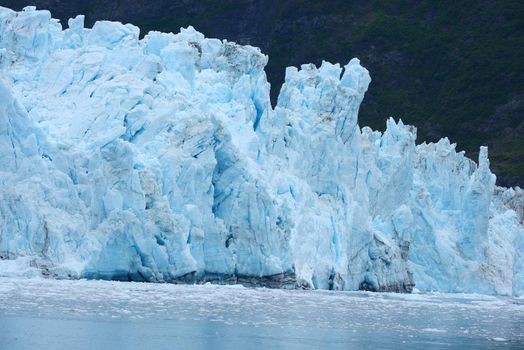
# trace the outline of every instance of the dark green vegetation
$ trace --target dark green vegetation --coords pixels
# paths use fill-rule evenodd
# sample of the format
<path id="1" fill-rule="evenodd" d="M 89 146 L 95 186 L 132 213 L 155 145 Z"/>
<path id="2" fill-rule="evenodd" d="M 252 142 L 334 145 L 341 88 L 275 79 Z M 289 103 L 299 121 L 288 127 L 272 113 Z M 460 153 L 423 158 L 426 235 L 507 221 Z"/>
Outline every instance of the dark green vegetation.
<path id="1" fill-rule="evenodd" d="M 19 9 L 29 3 L 51 10 L 54 16 L 66 23 L 66 19 L 78 13 L 85 13 L 88 26 L 98 19 L 110 19 L 133 23 L 141 27 L 143 33 L 153 30 L 177 32 L 180 26 L 192 25 L 207 36 L 227 39 L 260 47 L 270 58 L 267 70 L 269 81 L 273 84 L 272 99 L 276 99 L 286 66 L 312 62 L 318 65 L 323 59 L 344 64 L 352 57 L 359 57 L 363 65 L 370 70 L 373 81 L 361 108 L 360 123 L 381 130 L 385 127 L 385 118 L 392 116 L 418 127 L 418 142 L 431 141 L 447 136 L 472 158 L 477 157 L 479 145 L 489 145 L 493 171 L 498 175 L 498 184 L 524 186 L 524 0 L 445 0 L 331 1 L 221 0 L 154 0 L 116 1 L 94 0 L 34 0 L 30 1 L 0 0 L 3 6 Z"/>

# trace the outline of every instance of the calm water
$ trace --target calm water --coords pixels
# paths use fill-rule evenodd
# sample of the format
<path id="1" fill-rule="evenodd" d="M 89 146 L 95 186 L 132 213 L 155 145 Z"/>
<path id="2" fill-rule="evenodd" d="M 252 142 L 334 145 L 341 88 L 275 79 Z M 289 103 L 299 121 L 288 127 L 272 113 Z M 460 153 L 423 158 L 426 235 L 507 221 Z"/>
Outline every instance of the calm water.
<path id="1" fill-rule="evenodd" d="M 290 291 L 246 288 L 235 286 L 190 286 L 90 281 L 65 281 L 0 279 L 0 349 L 251 349 L 255 348 L 310 349 L 510 349 L 524 349 L 524 300 L 473 295 L 433 294 L 418 294 L 410 295 L 315 291 Z"/>

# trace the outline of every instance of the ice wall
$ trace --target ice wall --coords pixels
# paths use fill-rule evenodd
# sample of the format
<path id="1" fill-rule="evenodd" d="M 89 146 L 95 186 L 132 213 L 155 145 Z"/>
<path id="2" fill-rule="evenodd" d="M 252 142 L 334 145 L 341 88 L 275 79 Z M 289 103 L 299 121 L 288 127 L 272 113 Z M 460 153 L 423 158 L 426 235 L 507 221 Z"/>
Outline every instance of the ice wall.
<path id="1" fill-rule="evenodd" d="M 269 59 L 256 48 L 207 38 L 189 26 L 177 34 L 150 32 L 140 41 L 137 26 L 104 21 L 84 29 L 82 15 L 70 20 L 66 29 L 48 13 L 29 7 L 18 13 L 0 6 L 0 219 L 0 274 L 12 274 L 13 260 L 20 266 L 20 274 L 31 271 L 61 278 L 94 278 L 165 282 L 213 282 L 286 287 L 410 292 L 414 284 L 418 289 L 516 295 L 524 294 L 522 190 L 495 188 L 485 147 L 481 149 L 478 165 L 457 151 L 446 138 L 435 144 L 415 145 L 416 128 L 389 119 L 384 134 L 358 125 L 358 108 L 372 79 L 356 58 L 344 66 L 327 63 L 288 68 L 276 108 L 272 110 L 264 67 Z"/>

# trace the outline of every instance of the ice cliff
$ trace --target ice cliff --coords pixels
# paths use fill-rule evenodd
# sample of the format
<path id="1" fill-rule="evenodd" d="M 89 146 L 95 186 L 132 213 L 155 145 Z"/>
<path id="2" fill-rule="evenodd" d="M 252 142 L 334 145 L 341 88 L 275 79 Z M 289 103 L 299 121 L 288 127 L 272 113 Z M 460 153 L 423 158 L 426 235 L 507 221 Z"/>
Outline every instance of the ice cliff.
<path id="1" fill-rule="evenodd" d="M 372 79 L 356 58 L 344 66 L 324 62 L 319 69 L 313 65 L 287 68 L 285 81 L 274 110 L 269 103 L 269 87 L 264 70 L 268 58 L 256 48 L 207 38 L 189 26 L 178 34 L 151 32 L 140 40 L 137 26 L 104 21 L 85 29 L 82 16 L 69 20 L 67 30 L 47 12 L 30 7 L 19 13 L 0 6 L 0 275 L 24 275 L 43 274 L 59 278 L 93 278 L 164 282 L 197 282 L 238 283 L 276 287 L 390 291 L 430 290 L 515 295 L 524 295 L 524 191 L 495 187 L 495 176 L 490 172 L 487 149 L 482 147 L 477 166 L 445 138 L 435 144 L 415 145 L 416 128 L 389 119 L 384 134 L 357 124 L 358 108 Z"/>

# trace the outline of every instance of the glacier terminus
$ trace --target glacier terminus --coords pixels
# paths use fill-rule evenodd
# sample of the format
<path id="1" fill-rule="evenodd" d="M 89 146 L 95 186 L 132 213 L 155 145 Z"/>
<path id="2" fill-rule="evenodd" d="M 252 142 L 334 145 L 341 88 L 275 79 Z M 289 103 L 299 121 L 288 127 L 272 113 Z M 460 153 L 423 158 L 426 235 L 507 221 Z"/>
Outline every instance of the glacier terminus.
<path id="1" fill-rule="evenodd" d="M 43 276 L 64 279 L 93 279 L 185 283 L 215 282 L 284 288 L 410 292 L 415 288 L 425 291 L 460 292 L 524 296 L 524 190 L 498 187 L 489 167 L 488 150 L 483 146 L 475 163 L 447 139 L 416 145 L 416 128 L 390 118 L 383 133 L 358 125 L 358 109 L 372 79 L 356 58 L 344 66 L 323 62 L 320 67 L 310 64 L 288 68 L 275 108 L 270 104 L 270 87 L 263 69 L 269 60 L 258 48 L 206 37 L 190 26 L 177 33 L 148 32 L 141 40 L 137 26 L 102 20 L 85 29 L 82 15 L 69 20 L 66 29 L 46 11 L 27 6 L 21 13 L 0 6 L 0 277 Z"/>

